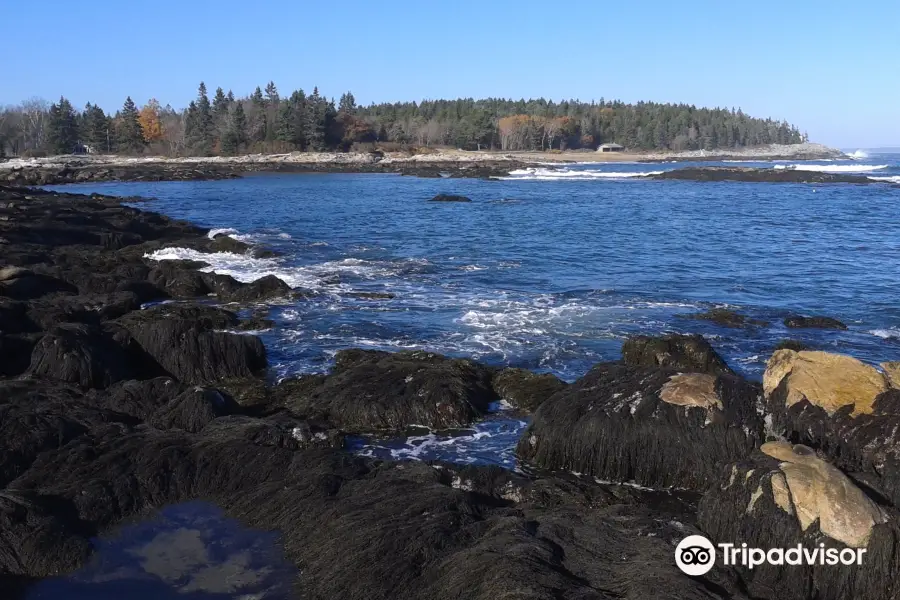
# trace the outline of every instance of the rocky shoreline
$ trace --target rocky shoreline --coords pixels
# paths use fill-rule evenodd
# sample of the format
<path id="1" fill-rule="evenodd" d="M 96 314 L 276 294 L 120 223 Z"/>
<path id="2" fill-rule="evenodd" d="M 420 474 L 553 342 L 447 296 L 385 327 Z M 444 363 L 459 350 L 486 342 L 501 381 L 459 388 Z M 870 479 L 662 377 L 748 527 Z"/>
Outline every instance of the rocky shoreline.
<path id="1" fill-rule="evenodd" d="M 203 263 L 148 260 L 148 252 L 177 245 L 201 251 L 262 252 L 188 223 L 121 205 L 119 199 L 0 187 L 0 588 L 8 598 L 21 598 L 33 582 L 77 570 L 93 554 L 92 539 L 129 520 L 143 518 L 164 506 L 192 500 L 209 501 L 250 527 L 279 531 L 285 554 L 299 568 L 296 597 L 409 599 L 618 598 L 821 600 L 900 598 L 899 446 L 900 368 L 891 363 L 878 370 L 845 356 L 781 349 L 772 355 L 762 385 L 742 379 L 701 336 L 636 337 L 624 343 L 622 361 L 600 364 L 573 384 L 518 369 L 503 369 L 425 352 L 340 351 L 329 374 L 299 376 L 274 384 L 266 379 L 266 350 L 258 337 L 240 331 L 266 326 L 265 315 L 254 312 L 260 302 L 305 294 L 270 276 L 251 283 L 197 270 Z M 533 472 L 528 476 L 494 467 L 370 460 L 343 451 L 345 434 L 397 432 L 414 423 L 438 429 L 471 424 L 501 398 L 533 417 L 516 453 Z M 844 566 L 715 567 L 703 577 L 685 577 L 674 564 L 675 544 L 693 534 L 760 547 L 818 546 L 869 551 L 864 569 Z"/>

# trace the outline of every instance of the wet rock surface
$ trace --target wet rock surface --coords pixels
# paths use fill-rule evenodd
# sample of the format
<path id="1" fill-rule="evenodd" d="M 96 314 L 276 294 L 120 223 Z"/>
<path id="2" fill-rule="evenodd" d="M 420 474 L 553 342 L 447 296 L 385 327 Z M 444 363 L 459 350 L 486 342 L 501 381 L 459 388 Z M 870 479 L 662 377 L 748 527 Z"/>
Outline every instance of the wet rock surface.
<path id="1" fill-rule="evenodd" d="M 583 377 L 541 404 L 518 444 L 517 452 L 520 457 L 542 468 L 580 472 L 603 480 L 632 481 L 649 487 L 676 487 L 702 491 L 714 478 L 722 461 L 746 456 L 764 440 L 762 417 L 756 412 L 761 393 L 758 385 L 731 374 L 681 373 L 673 368 L 647 367 L 616 363 L 599 364 Z"/>
<path id="2" fill-rule="evenodd" d="M 201 501 L 212 507 L 174 531 L 135 548 L 148 566 L 136 575 L 120 564 L 112 577 L 79 570 L 68 597 L 137 597 L 133 590 L 153 591 L 153 598 L 250 596 L 280 589 L 262 576 L 270 566 L 242 557 L 219 561 L 198 543 L 212 510 L 247 527 L 276 534 L 281 557 L 297 570 L 282 593 L 301 598 L 472 599 L 521 598 L 673 599 L 747 598 L 896 598 L 898 473 L 896 432 L 900 407 L 895 364 L 876 368 L 806 352 L 779 351 L 773 358 L 763 387 L 734 375 L 708 342 L 698 336 L 637 337 L 623 345 L 623 362 L 599 364 L 574 384 L 519 369 L 500 369 L 426 352 L 340 351 L 328 374 L 305 375 L 273 384 L 265 379 L 266 351 L 257 336 L 232 333 L 271 326 L 263 312 L 247 320 L 209 302 L 248 304 L 296 292 L 272 277 L 249 284 L 203 271 L 203 262 L 153 262 L 144 255 L 168 245 L 211 251 L 257 252 L 192 225 L 119 205 L 117 200 L 0 187 L 0 204 L 10 217 L 0 222 L 0 312 L 0 589 L 4 598 L 25 599 L 35 583 L 56 585 L 60 577 L 90 564 L 101 537 L 174 506 Z M 449 429 L 472 424 L 501 398 L 535 417 L 518 446 L 522 469 L 374 460 L 344 452 L 346 433 L 397 431 L 414 424 Z M 703 577 L 687 577 L 674 566 L 675 544 L 690 534 L 754 544 L 822 543 L 870 551 L 865 571 L 809 568 L 743 570 L 719 565 Z M 775 434 L 811 447 L 764 444 L 766 418 Z"/>
<path id="3" fill-rule="evenodd" d="M 650 176 L 650 178 L 664 180 L 681 180 L 715 182 L 720 181 L 785 183 L 841 183 L 874 184 L 879 183 L 864 176 L 858 175 L 840 174 L 790 169 L 756 168 L 746 167 L 685 167 Z"/>
<path id="4" fill-rule="evenodd" d="M 808 447 L 782 442 L 770 442 L 744 460 L 723 467 L 718 483 L 710 488 L 699 504 L 699 526 L 714 540 L 745 543 L 752 548 L 795 548 L 800 545 L 808 550 L 831 551 L 840 560 L 840 552 L 855 559 L 858 550 L 864 551 L 862 564 L 808 564 L 760 564 L 751 569 L 743 565 L 736 569 L 748 593 L 755 598 L 790 600 L 817 598 L 828 600 L 843 598 L 892 599 L 900 595 L 895 576 L 900 566 L 896 510 L 879 505 L 843 473 Z"/>
<path id="5" fill-rule="evenodd" d="M 796 315 L 785 318 L 784 323 L 787 328 L 805 328 L 828 329 L 846 330 L 847 326 L 839 320 L 830 317 L 818 316 L 805 316 Z"/>

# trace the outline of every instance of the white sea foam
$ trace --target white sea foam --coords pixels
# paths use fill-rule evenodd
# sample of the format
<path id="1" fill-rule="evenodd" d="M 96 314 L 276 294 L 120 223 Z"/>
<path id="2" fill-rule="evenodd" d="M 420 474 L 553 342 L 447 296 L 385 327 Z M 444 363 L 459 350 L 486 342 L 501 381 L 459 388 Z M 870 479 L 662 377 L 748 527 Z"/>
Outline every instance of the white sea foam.
<path id="1" fill-rule="evenodd" d="M 894 183 L 900 184 L 900 176 L 869 176 L 868 179 L 875 181 Z"/>
<path id="2" fill-rule="evenodd" d="M 847 154 L 847 157 L 851 159 L 858 160 L 869 158 L 869 153 L 863 150 L 859 149 L 855 151 Z"/>
<path id="3" fill-rule="evenodd" d="M 880 329 L 870 330 L 868 333 L 881 338 L 886 339 L 900 339 L 900 329 L 894 328 L 888 329 Z"/>
<path id="4" fill-rule="evenodd" d="M 544 168 L 527 168 L 510 171 L 509 176 L 497 177 L 497 179 L 509 181 L 531 180 L 546 181 L 560 180 L 571 181 L 586 181 L 600 179 L 624 179 L 645 177 L 662 173 L 662 171 L 638 172 L 610 172 L 586 170 L 552 169 Z"/>
<path id="5" fill-rule="evenodd" d="M 349 275 L 359 278 L 369 280 L 420 272 L 430 267 L 430 263 L 425 259 L 412 258 L 398 261 L 369 261 L 352 258 L 294 267 L 285 266 L 278 258 L 256 258 L 249 254 L 223 253 L 204 253 L 188 248 L 176 247 L 157 250 L 144 256 L 152 260 L 192 260 L 205 262 L 210 265 L 201 271 L 230 275 L 239 281 L 246 282 L 254 281 L 268 275 L 274 275 L 292 287 L 315 289 L 323 287 L 341 289 L 347 286 L 336 283 L 324 283 L 323 279 L 336 276 Z"/>
<path id="6" fill-rule="evenodd" d="M 806 164 L 794 164 L 790 165 L 775 165 L 774 169 L 790 169 L 804 171 L 831 173 L 864 173 L 878 170 L 888 168 L 888 165 L 828 165 Z"/>

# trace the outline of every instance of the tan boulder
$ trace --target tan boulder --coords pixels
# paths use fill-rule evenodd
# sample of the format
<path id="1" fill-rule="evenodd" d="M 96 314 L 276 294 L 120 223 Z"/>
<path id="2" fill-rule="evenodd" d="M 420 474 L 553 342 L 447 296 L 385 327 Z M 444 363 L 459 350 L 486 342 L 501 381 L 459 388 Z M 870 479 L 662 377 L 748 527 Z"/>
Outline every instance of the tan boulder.
<path id="1" fill-rule="evenodd" d="M 0 282 L 8 281 L 31 274 L 31 271 L 26 269 L 14 266 L 8 266 L 4 267 L 0 267 Z"/>
<path id="2" fill-rule="evenodd" d="M 773 354 L 768 362 L 763 381 L 764 392 L 768 398 L 786 377 L 787 387 L 786 405 L 790 406 L 806 399 L 811 403 L 822 408 L 830 415 L 842 407 L 854 404 L 853 415 L 870 414 L 877 396 L 889 389 L 887 379 L 880 371 L 849 356 L 818 351 L 807 351 L 779 350 Z"/>
<path id="3" fill-rule="evenodd" d="M 796 516 L 804 532 L 817 520 L 822 533 L 850 547 L 862 548 L 867 546 L 873 526 L 886 521 L 886 515 L 868 496 L 837 468 L 816 456 L 814 451 L 803 445 L 793 446 L 786 442 L 768 442 L 761 447 L 762 452 L 781 461 L 780 470 L 772 475 L 771 482 L 776 504 L 786 512 Z"/>
<path id="4" fill-rule="evenodd" d="M 674 374 L 663 386 L 660 391 L 660 399 L 670 404 L 682 406 L 691 406 L 709 409 L 714 408 L 723 409 L 722 402 L 715 390 L 716 376 L 700 373 Z"/>
<path id="5" fill-rule="evenodd" d="M 885 362 L 880 364 L 890 384 L 893 388 L 900 389 L 900 361 L 893 361 L 891 362 Z"/>

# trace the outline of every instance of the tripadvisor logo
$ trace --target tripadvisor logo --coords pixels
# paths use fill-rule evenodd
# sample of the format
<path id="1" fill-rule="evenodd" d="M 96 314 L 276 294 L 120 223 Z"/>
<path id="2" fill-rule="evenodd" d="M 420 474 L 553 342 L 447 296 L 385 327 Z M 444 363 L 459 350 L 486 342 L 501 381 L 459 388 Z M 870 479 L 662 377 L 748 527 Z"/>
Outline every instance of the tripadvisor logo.
<path id="1" fill-rule="evenodd" d="M 776 565 L 820 565 L 824 566 L 847 565 L 862 565 L 863 559 L 866 549 L 847 548 L 826 548 L 824 544 L 811 548 L 805 548 L 800 544 L 790 548 L 774 548 L 766 550 L 748 547 L 746 543 L 739 545 L 728 543 L 721 543 L 717 545 L 720 550 L 723 566 L 742 566 L 752 569 L 763 564 Z M 675 563 L 681 571 L 690 576 L 704 575 L 712 569 L 716 561 L 716 547 L 705 536 L 693 535 L 685 538 L 677 546 L 675 552 Z"/>

